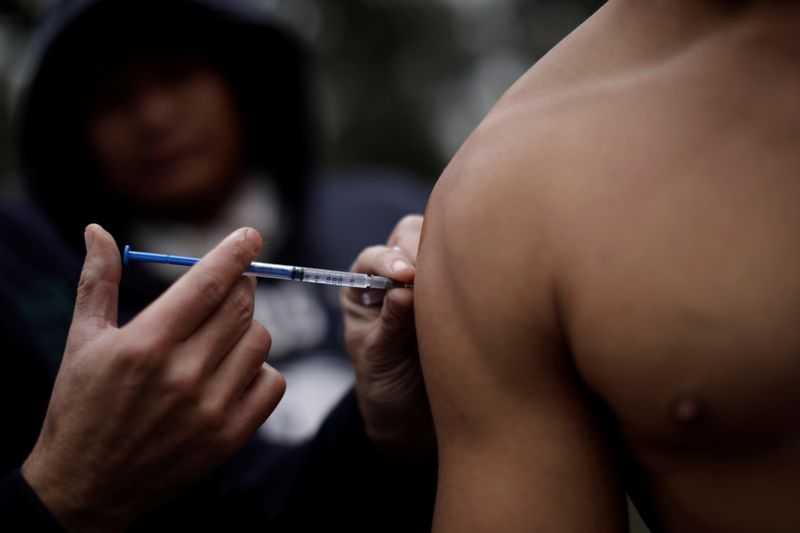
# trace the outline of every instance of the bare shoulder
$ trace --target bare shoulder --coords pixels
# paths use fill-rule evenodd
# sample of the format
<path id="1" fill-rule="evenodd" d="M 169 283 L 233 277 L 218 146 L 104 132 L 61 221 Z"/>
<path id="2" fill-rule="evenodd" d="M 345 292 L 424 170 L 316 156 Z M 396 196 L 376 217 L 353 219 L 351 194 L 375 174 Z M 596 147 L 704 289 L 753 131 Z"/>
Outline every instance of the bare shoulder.
<path id="1" fill-rule="evenodd" d="M 562 149 L 555 137 L 531 127 L 528 117 L 536 110 L 524 108 L 497 108 L 468 140 L 440 179 L 428 205 L 415 285 L 415 304 L 422 363 L 440 448 L 440 480 L 435 523 L 440 527 L 457 529 L 468 526 L 477 531 L 501 528 L 614 531 L 623 528 L 624 500 L 617 484 L 609 449 L 589 394 L 575 373 L 560 330 L 555 269 L 559 251 L 551 210 L 557 190 L 548 168 L 553 165 L 554 152 Z"/>

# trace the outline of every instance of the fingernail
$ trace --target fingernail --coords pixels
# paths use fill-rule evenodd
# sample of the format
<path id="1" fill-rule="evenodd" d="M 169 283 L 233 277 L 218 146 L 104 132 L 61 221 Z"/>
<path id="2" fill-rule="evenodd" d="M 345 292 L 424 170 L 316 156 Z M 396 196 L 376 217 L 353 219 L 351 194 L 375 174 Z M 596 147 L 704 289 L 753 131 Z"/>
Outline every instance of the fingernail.
<path id="1" fill-rule="evenodd" d="M 241 235 L 241 240 L 249 244 L 248 239 L 249 234 L 250 230 L 249 228 L 244 228 Z M 251 249 L 255 248 L 251 244 Z"/>
<path id="2" fill-rule="evenodd" d="M 361 298 L 362 304 L 366 306 L 374 306 L 380 304 L 383 300 L 385 296 L 385 291 L 370 291 L 362 293 Z"/>
<path id="3" fill-rule="evenodd" d="M 85 245 L 87 254 L 90 253 L 93 246 L 95 237 L 93 232 L 89 231 L 89 227 L 87 226 L 84 232 Z"/>
<path id="4" fill-rule="evenodd" d="M 398 251 L 402 251 L 400 247 L 400 246 L 397 245 L 392 248 L 392 249 Z"/>
<path id="5" fill-rule="evenodd" d="M 405 270 L 413 269 L 412 265 L 406 261 L 398 259 L 393 262 L 391 266 L 392 271 L 397 272 Z"/>
<path id="6" fill-rule="evenodd" d="M 239 228 L 230 233 L 222 242 L 230 241 L 239 240 L 244 240 L 246 228 Z"/>
<path id="7" fill-rule="evenodd" d="M 249 243 L 255 231 L 251 228 L 244 228 L 242 232 L 242 240 Z M 251 243 L 251 247 L 254 253 L 258 253 L 261 248 L 260 242 L 257 244 Z"/>

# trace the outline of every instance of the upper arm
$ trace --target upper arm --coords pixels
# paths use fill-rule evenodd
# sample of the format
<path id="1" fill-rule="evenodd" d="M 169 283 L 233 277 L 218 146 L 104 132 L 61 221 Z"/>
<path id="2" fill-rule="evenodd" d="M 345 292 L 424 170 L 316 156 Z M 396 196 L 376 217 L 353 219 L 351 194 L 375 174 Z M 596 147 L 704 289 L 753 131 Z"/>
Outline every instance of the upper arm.
<path id="1" fill-rule="evenodd" d="M 437 432 L 440 466 L 435 523 L 436 530 L 617 531 L 624 525 L 624 499 L 616 483 L 612 461 L 590 398 L 572 366 L 560 331 L 553 273 L 556 253 L 546 207 L 549 188 L 543 181 L 520 175 L 520 168 L 531 168 L 512 157 L 494 157 L 492 144 L 479 140 L 485 149 L 456 157 L 437 186 L 428 207 L 415 280 L 415 304 L 422 365 Z"/>

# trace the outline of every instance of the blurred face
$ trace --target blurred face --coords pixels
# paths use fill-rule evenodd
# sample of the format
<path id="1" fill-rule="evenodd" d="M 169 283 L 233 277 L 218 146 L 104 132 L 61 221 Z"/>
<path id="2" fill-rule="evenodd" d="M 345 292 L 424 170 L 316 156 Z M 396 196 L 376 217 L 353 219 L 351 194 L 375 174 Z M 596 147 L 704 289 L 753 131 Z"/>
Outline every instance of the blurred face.
<path id="1" fill-rule="evenodd" d="M 239 178 L 243 163 L 243 144 L 241 119 L 230 88 L 218 72 L 207 63 L 194 58 L 178 57 L 174 58 L 141 58 L 130 61 L 99 76 L 92 84 L 88 131 L 89 147 L 103 179 L 125 199 L 142 209 L 175 215 L 207 213 L 218 205 Z"/>

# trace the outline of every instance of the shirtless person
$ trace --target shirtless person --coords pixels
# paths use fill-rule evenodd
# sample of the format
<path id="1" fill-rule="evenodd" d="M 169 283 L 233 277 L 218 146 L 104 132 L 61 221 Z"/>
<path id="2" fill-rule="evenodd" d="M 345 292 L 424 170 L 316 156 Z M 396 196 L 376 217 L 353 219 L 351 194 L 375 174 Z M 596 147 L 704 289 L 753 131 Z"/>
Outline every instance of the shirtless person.
<path id="1" fill-rule="evenodd" d="M 439 442 L 440 468 L 434 531 L 619 531 L 625 528 L 624 487 L 649 511 L 651 529 L 671 531 L 800 531 L 800 106 L 800 4 L 792 2 L 745 2 L 612 0 L 516 82 L 463 146 L 439 181 L 429 203 L 415 284 L 416 311 L 422 364 Z"/>

